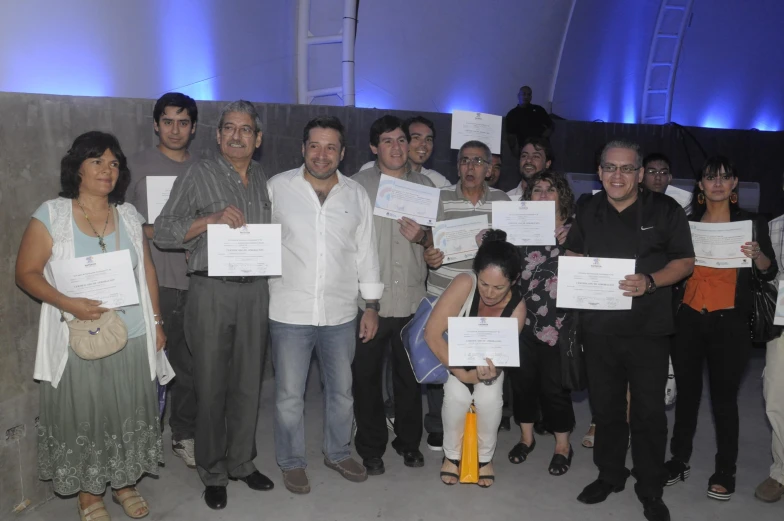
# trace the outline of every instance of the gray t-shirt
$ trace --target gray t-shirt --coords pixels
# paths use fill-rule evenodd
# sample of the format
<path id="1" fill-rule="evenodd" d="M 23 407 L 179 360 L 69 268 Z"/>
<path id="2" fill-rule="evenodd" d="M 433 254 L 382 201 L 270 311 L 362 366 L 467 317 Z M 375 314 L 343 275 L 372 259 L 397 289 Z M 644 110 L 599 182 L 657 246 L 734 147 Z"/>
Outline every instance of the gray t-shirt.
<path id="1" fill-rule="evenodd" d="M 151 176 L 182 176 L 194 162 L 193 154 L 187 161 L 178 162 L 166 157 L 157 147 L 140 152 L 128 158 L 128 163 L 131 173 L 131 183 L 126 194 L 126 200 L 135 206 L 140 214 L 148 219 L 147 190 L 146 177 Z M 161 250 L 149 240 L 151 255 L 156 268 L 159 285 L 163 287 L 183 290 L 187 290 L 189 286 L 189 280 L 187 276 L 187 266 L 184 250 Z"/>

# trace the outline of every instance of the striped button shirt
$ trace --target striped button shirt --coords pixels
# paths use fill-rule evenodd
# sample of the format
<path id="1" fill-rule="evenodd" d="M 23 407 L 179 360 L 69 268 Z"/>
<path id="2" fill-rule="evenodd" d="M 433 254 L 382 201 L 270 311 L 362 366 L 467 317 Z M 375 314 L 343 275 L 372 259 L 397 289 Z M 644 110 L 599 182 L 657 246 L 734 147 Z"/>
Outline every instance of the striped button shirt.
<path id="1" fill-rule="evenodd" d="M 488 215 L 488 223 L 492 223 L 492 201 L 509 201 L 507 194 L 501 190 L 491 188 L 485 182 L 483 194 L 475 206 L 463 195 L 460 181 L 455 186 L 442 188 L 440 194 L 438 221 L 449 220 L 481 215 Z M 431 270 L 428 277 L 427 286 L 427 295 L 439 296 L 459 273 L 467 273 L 472 270 L 473 258 L 462 261 L 443 265 L 436 270 Z"/>
<path id="2" fill-rule="evenodd" d="M 186 242 L 184 238 L 195 220 L 233 205 L 242 211 L 247 224 L 270 224 L 271 208 L 267 190 L 267 179 L 259 163 L 252 160 L 248 170 L 248 187 L 243 185 L 239 174 L 223 156 L 216 153 L 213 158 L 205 158 L 193 164 L 185 174 L 176 179 L 169 198 L 154 225 L 154 242 L 160 249 L 185 249 L 191 252 L 188 261 L 188 272 L 208 270 L 208 253 L 206 232 L 199 235 Z"/>

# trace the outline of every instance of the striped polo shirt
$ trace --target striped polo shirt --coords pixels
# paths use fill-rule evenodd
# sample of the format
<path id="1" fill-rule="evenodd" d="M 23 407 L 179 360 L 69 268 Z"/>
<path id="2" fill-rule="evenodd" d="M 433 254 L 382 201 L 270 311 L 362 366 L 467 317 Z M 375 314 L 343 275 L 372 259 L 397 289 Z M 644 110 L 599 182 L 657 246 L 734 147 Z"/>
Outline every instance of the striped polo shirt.
<path id="1" fill-rule="evenodd" d="M 460 180 L 456 185 L 442 188 L 440 194 L 439 210 L 437 220 L 442 221 L 487 214 L 489 224 L 492 224 L 492 201 L 509 201 L 510 199 L 504 191 L 489 187 L 485 182 L 483 195 L 475 206 L 462 194 L 461 184 Z M 430 270 L 427 282 L 427 294 L 433 296 L 440 296 L 453 279 L 460 273 L 467 273 L 472 270 L 473 258 L 462 261 L 443 265 L 436 270 Z"/>

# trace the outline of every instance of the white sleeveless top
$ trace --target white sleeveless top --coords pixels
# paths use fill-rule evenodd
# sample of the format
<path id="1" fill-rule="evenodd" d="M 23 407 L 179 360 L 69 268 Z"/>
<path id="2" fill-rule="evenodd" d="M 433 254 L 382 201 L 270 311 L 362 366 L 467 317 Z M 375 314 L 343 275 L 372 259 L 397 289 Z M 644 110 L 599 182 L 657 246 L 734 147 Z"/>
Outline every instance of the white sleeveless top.
<path id="1" fill-rule="evenodd" d="M 46 303 L 42 303 L 39 325 L 39 331 L 34 372 L 34 379 L 50 382 L 56 389 L 63 374 L 68 358 L 69 335 L 66 323 L 60 320 L 60 310 Z M 51 286 L 55 285 L 50 261 L 75 258 L 73 229 L 72 200 L 60 197 L 46 202 L 49 212 L 53 244 L 51 256 L 44 269 L 44 277 Z M 157 363 L 166 366 L 160 368 L 162 372 L 172 373 L 166 357 L 157 357 L 156 338 L 153 309 L 146 280 L 143 260 L 137 264 L 136 273 L 139 284 L 140 302 L 145 323 L 148 356 L 151 380 L 156 378 Z M 135 208 L 128 203 L 117 206 L 118 213 L 139 259 L 144 259 L 142 223 L 138 220 Z"/>

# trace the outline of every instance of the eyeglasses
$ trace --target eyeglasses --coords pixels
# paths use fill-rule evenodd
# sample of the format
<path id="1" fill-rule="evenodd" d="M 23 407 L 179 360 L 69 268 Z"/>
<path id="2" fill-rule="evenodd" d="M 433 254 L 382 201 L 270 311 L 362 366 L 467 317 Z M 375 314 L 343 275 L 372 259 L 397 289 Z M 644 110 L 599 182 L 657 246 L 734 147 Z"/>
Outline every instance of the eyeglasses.
<path id="1" fill-rule="evenodd" d="M 640 166 L 630 165 L 625 165 L 619 166 L 612 164 L 602 164 L 601 169 L 605 172 L 610 174 L 614 173 L 618 170 L 624 174 L 634 174 L 639 170 Z"/>
<path id="2" fill-rule="evenodd" d="M 703 180 L 710 182 L 714 181 L 718 178 L 722 183 L 726 182 L 730 182 L 733 178 L 730 174 L 724 174 L 717 176 L 714 174 L 708 174 L 704 176 L 703 175 Z"/>
<path id="3" fill-rule="evenodd" d="M 488 161 L 480 157 L 461 157 L 459 161 L 459 166 L 467 166 L 472 163 L 476 167 L 480 167 L 485 166 L 490 164 Z"/>
<path id="4" fill-rule="evenodd" d="M 241 137 L 252 137 L 255 133 L 255 129 L 248 125 L 244 125 L 240 127 L 236 127 L 235 125 L 231 124 L 224 124 L 221 128 L 221 133 L 227 136 L 234 135 L 235 131 L 239 130 Z"/>
<path id="5" fill-rule="evenodd" d="M 670 170 L 667 168 L 663 168 L 665 169 L 658 170 L 654 168 L 648 168 L 650 169 L 646 169 L 645 174 L 646 176 L 655 177 L 668 177 L 670 174 Z"/>

